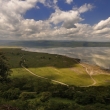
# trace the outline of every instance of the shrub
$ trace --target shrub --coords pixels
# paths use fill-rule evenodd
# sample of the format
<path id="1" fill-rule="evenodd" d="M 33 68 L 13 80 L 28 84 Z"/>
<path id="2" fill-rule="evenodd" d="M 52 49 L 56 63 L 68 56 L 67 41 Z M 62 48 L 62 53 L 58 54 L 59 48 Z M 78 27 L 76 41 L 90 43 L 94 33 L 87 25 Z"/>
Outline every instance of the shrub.
<path id="1" fill-rule="evenodd" d="M 19 96 L 20 92 L 19 88 L 13 88 L 9 89 L 9 90 L 2 93 L 2 97 L 6 99 L 12 100 L 13 99 L 17 99 Z"/>
<path id="2" fill-rule="evenodd" d="M 51 93 L 49 92 L 43 92 L 40 100 L 43 102 L 47 101 L 47 99 L 48 101 L 51 96 Z"/>
<path id="3" fill-rule="evenodd" d="M 22 92 L 19 97 L 20 98 L 23 100 L 31 99 L 36 97 L 36 92 Z"/>

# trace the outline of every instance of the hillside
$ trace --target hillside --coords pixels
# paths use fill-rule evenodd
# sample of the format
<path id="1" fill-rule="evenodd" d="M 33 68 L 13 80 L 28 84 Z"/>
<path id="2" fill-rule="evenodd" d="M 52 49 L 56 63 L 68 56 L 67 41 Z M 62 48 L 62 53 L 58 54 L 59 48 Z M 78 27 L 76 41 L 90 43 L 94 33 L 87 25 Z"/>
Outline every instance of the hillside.
<path id="1" fill-rule="evenodd" d="M 55 80 L 63 83 L 69 85 L 83 86 L 100 85 L 109 85 L 110 78 L 109 71 L 102 70 L 101 68 L 96 66 L 84 64 L 78 63 L 81 61 L 78 59 L 70 58 L 68 57 L 55 54 L 51 54 L 43 53 L 31 52 L 23 51 L 20 49 L 15 48 L 11 49 L 0 49 L 1 51 L 5 53 L 6 56 L 8 57 L 10 65 L 12 69 L 13 73 L 12 75 L 13 77 L 17 75 L 18 74 L 22 76 L 24 74 L 19 74 L 20 72 L 20 68 L 22 68 L 20 64 L 20 63 L 22 60 L 24 64 L 22 65 L 25 67 L 30 71 L 36 75 L 46 78 L 49 80 Z M 16 71 L 16 75 L 15 73 Z"/>
<path id="2" fill-rule="evenodd" d="M 30 52 L 22 51 L 21 49 L 13 48 L 1 48 L 0 51 L 2 51 L 8 59 L 9 62 L 11 67 L 12 72 L 10 77 L 9 78 L 6 82 L 0 82 L 0 110 L 54 110 L 89 110 L 87 109 L 94 110 L 109 110 L 110 108 L 110 94 L 109 96 L 110 88 L 109 84 L 110 78 L 109 71 L 107 71 L 103 70 L 96 66 L 80 63 L 80 59 L 67 58 L 69 57 L 53 54 L 42 53 Z"/>

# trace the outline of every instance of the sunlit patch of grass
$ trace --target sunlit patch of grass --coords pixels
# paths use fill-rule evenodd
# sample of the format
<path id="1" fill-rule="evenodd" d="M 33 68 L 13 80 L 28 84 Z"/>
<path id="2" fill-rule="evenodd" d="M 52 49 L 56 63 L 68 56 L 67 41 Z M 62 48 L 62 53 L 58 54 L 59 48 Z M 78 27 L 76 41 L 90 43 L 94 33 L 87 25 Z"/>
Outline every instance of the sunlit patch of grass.
<path id="1" fill-rule="evenodd" d="M 12 68 L 14 69 L 10 69 L 12 70 L 11 77 L 12 78 L 17 78 L 18 77 L 19 78 L 24 77 L 28 77 L 32 76 L 33 78 L 33 75 L 32 75 L 23 68 Z"/>
<path id="2" fill-rule="evenodd" d="M 96 83 L 97 86 L 102 85 L 110 85 L 110 75 L 102 74 L 99 74 L 91 76 L 96 80 L 97 84 Z"/>
<path id="3" fill-rule="evenodd" d="M 52 67 L 44 67 L 42 68 L 27 68 L 30 70 L 34 73 L 41 76 L 48 78 L 51 80 L 55 80 L 65 83 L 69 85 L 84 86 L 86 86 L 92 84 L 92 79 L 91 81 L 90 77 L 86 72 L 82 74 L 78 74 L 70 70 L 70 68 L 57 69 Z"/>

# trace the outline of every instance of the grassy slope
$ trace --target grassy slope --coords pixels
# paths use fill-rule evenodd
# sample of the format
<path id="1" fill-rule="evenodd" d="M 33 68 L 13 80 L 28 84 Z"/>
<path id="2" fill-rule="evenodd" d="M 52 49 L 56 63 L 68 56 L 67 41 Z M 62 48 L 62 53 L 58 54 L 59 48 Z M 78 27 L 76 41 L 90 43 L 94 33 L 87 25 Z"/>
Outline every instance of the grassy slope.
<path id="1" fill-rule="evenodd" d="M 62 69 L 51 67 L 44 67 L 42 68 L 29 68 L 32 72 L 38 74 L 36 75 L 40 75 L 43 76 L 47 78 L 56 80 L 70 85 L 75 85 L 79 86 L 92 84 L 92 82 L 88 74 L 85 72 L 83 74 L 79 74 L 71 70 L 71 68 L 62 68 Z M 82 67 L 77 67 L 79 69 Z"/>
<path id="2" fill-rule="evenodd" d="M 102 74 L 98 74 L 100 75 L 94 75 L 93 77 L 97 82 L 96 86 L 97 84 L 98 86 L 101 85 L 110 85 L 110 75 Z"/>
<path id="3" fill-rule="evenodd" d="M 52 79 L 63 82 L 70 85 L 82 86 L 86 86 L 91 84 L 93 83 L 91 79 L 90 80 L 90 76 L 86 73 L 85 68 L 84 68 L 80 65 L 76 63 L 74 59 L 59 55 L 55 55 L 43 53 L 28 52 L 13 48 L 14 49 L 0 49 L 1 51 L 5 53 L 8 58 L 13 71 L 13 73 L 11 77 L 25 77 L 30 76 L 34 77 L 32 75 L 22 68 L 20 68 L 19 61 L 20 63 L 22 56 L 24 60 L 25 58 L 25 62 L 29 70 L 30 70 L 36 74 L 42 76 L 46 77 L 50 79 Z M 110 80 L 110 76 L 106 75 L 97 74 L 92 77 L 97 81 L 98 84 L 96 85 L 108 85 L 107 81 L 109 81 Z"/>

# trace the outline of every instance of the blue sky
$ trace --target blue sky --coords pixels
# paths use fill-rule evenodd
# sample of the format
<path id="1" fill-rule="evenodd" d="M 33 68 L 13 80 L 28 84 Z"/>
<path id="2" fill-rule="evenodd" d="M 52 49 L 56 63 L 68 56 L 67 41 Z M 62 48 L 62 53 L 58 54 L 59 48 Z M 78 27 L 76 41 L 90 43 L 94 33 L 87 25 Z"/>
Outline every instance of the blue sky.
<path id="1" fill-rule="evenodd" d="M 91 41 L 110 41 L 110 14 L 109 10 L 110 6 L 110 0 L 1 0 L 0 3 L 1 7 L 0 8 L 0 25 L 1 23 L 0 30 L 0 39 L 3 40 L 7 39 L 12 40 L 62 40 Z"/>
<path id="2" fill-rule="evenodd" d="M 73 0 L 75 1 L 70 4 L 65 3 L 67 2 L 62 2 L 65 0 L 59 0 L 57 3 L 58 6 L 61 10 L 66 11 L 73 10 L 71 9 L 75 6 L 79 7 L 85 4 L 85 3 L 92 4 L 94 7 L 94 9 L 89 12 L 84 13 L 82 16 L 85 20 L 81 23 L 87 23 L 92 25 L 99 22 L 101 20 L 103 20 L 109 17 L 110 15 L 110 13 L 108 12 L 110 9 L 110 0 Z M 45 20 L 49 18 L 49 17 L 55 10 L 52 8 L 47 7 L 40 3 L 38 3 L 37 6 L 41 8 L 39 9 L 33 8 L 29 10 L 25 13 L 24 17 L 28 19 L 43 20 Z"/>

